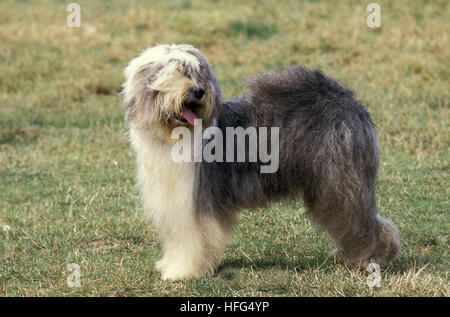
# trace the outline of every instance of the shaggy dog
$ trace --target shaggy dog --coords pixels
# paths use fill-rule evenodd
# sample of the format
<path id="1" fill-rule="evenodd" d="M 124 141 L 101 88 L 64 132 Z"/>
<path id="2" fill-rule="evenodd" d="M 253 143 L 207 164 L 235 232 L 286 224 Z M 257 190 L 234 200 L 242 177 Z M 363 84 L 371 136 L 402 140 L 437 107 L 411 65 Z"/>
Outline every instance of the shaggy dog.
<path id="1" fill-rule="evenodd" d="M 216 271 L 227 244 L 231 239 L 238 209 L 263 206 L 267 203 L 291 197 L 302 197 L 309 217 L 330 235 L 336 246 L 334 256 L 351 264 L 364 264 L 375 262 L 383 268 L 398 255 L 400 249 L 398 228 L 390 221 L 376 214 L 375 183 L 379 157 L 379 149 L 374 125 L 365 107 L 356 100 L 352 92 L 328 76 L 301 66 L 290 67 L 280 73 L 268 72 L 256 75 L 248 80 L 245 94 L 224 102 L 216 77 L 208 60 L 192 45 L 153 45 L 131 61 L 125 71 L 126 80 L 122 92 L 125 105 L 130 139 L 137 156 L 137 183 L 140 189 L 144 212 L 156 228 L 163 247 L 163 258 L 155 264 L 164 279 L 174 280 L 212 274 Z M 204 128 L 212 126 L 223 132 L 229 127 L 279 127 L 278 148 L 279 168 L 273 173 L 262 173 L 260 167 L 264 165 L 261 156 L 255 161 L 248 161 L 249 149 L 245 149 L 246 161 L 230 162 L 224 160 L 175 162 L 171 151 L 177 140 L 172 137 L 172 130 L 178 127 L 194 130 L 194 125 L 200 118 Z"/>

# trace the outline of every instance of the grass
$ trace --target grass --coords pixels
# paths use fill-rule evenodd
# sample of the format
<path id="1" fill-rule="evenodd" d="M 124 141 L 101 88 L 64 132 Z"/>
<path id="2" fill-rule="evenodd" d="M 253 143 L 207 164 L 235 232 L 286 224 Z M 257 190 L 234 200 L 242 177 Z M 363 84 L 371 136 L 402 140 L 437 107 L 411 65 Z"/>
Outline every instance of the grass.
<path id="1" fill-rule="evenodd" d="M 0 224 L 11 226 L 10 232 L 0 231 L 0 296 L 426 296 L 449 296 L 449 68 L 449 1 L 380 1 L 382 28 L 371 29 L 366 26 L 366 2 L 340 1 L 169 1 L 80 1 L 83 28 L 66 27 L 66 3 L 59 1 L 4 1 L 0 3 L 0 194 Z M 285 205 L 271 205 L 263 210 L 243 210 L 233 241 L 227 250 L 217 276 L 172 283 L 162 281 L 153 266 L 162 253 L 154 232 L 140 217 L 134 190 L 134 156 L 124 135 L 123 110 L 118 93 L 123 79 L 122 72 L 128 61 L 151 43 L 193 43 L 211 60 L 226 97 L 240 94 L 248 75 L 267 69 L 279 69 L 288 64 L 302 64 L 328 72 L 355 91 L 368 108 L 378 126 L 382 161 L 377 188 L 379 214 L 392 218 L 401 228 L 403 249 L 400 258 L 382 275 L 381 288 L 369 288 L 366 284 L 368 272 L 337 265 L 329 255 L 332 246 L 324 234 L 311 226 L 300 201 Z M 68 288 L 67 263 L 78 263 L 81 269 L 81 288 Z"/>

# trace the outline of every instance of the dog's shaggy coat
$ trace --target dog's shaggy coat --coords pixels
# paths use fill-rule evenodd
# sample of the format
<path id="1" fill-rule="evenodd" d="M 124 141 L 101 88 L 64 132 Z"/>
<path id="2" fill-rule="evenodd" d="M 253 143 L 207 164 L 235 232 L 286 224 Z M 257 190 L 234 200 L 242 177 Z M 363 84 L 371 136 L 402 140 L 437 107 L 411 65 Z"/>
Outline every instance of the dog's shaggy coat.
<path id="1" fill-rule="evenodd" d="M 375 199 L 375 182 L 379 158 L 378 144 L 374 126 L 366 109 L 354 97 L 352 92 L 329 77 L 301 66 L 291 67 L 280 73 L 269 72 L 256 75 L 248 80 L 246 92 L 235 99 L 223 101 L 217 80 L 208 61 L 197 49 L 189 45 L 158 45 L 147 49 L 138 57 L 132 60 L 125 71 L 126 80 L 123 91 L 131 142 L 137 154 L 138 173 L 137 180 L 141 193 L 145 214 L 155 225 L 163 246 L 163 258 L 156 264 L 165 279 L 179 279 L 211 274 L 217 269 L 226 246 L 231 238 L 237 211 L 242 208 L 260 207 L 269 202 L 289 197 L 302 197 L 312 220 L 329 233 L 336 245 L 335 256 L 350 263 L 364 264 L 373 261 L 384 267 L 397 256 L 400 249 L 398 229 L 392 222 L 377 215 Z M 186 112 L 194 114 L 206 127 L 216 122 L 218 128 L 225 132 L 225 127 L 279 127 L 279 169 L 274 173 L 260 173 L 261 162 L 187 162 L 177 163 L 171 159 L 171 150 L 175 140 L 171 139 L 171 131 L 178 126 L 193 128 L 186 119 Z M 204 94 L 198 94 L 199 87 Z"/>

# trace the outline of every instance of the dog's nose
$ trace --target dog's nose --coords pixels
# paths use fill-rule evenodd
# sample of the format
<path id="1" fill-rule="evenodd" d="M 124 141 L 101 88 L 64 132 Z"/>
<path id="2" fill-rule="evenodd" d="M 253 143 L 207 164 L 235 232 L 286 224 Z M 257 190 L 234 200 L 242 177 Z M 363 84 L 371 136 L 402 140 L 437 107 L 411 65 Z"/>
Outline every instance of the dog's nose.
<path id="1" fill-rule="evenodd" d="M 201 87 L 192 87 L 190 90 L 192 94 L 195 98 L 199 100 L 203 97 L 205 93 L 205 89 L 204 89 Z"/>

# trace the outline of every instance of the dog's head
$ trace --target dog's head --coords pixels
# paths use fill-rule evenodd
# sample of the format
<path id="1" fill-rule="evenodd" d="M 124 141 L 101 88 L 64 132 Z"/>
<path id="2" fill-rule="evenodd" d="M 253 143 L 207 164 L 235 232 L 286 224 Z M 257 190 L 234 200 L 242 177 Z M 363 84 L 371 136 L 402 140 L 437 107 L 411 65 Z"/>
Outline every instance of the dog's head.
<path id="1" fill-rule="evenodd" d="M 221 105 L 221 92 L 214 73 L 208 60 L 193 46 L 184 44 L 174 45 L 159 45 L 148 48 L 139 56 L 131 60 L 125 71 L 126 80 L 123 87 L 124 102 L 127 108 L 125 117 L 130 124 L 137 128 L 151 130 L 163 137 L 169 136 L 172 129 L 178 126 L 193 127 L 195 119 L 203 119 L 203 126 L 208 126 Z"/>

